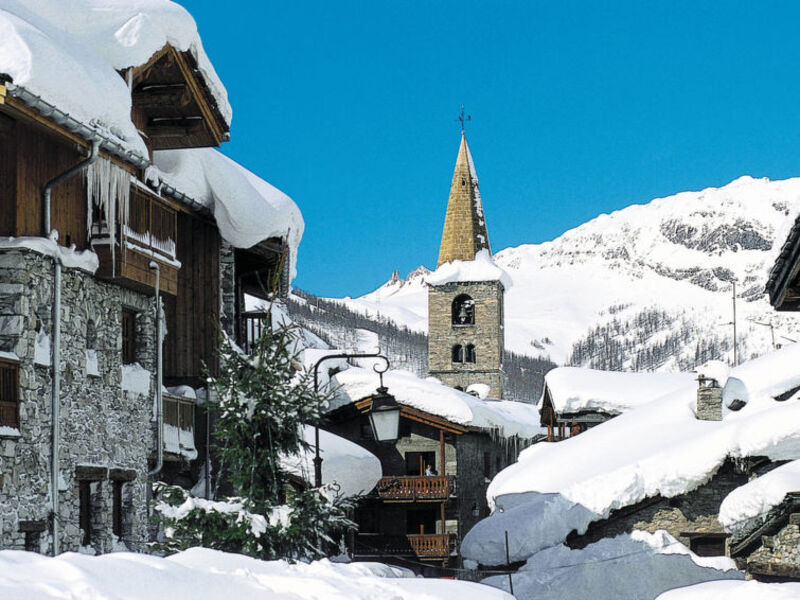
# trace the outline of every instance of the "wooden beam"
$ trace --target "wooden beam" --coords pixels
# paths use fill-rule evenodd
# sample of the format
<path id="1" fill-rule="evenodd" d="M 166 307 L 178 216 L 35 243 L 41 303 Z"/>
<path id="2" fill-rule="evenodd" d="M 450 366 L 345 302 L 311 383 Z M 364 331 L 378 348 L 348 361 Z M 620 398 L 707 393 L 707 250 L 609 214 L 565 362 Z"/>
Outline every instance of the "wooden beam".
<path id="1" fill-rule="evenodd" d="M 190 89 L 198 105 L 205 120 L 208 129 L 217 146 L 221 144 L 223 140 L 223 132 L 212 109 L 207 101 L 206 96 L 198 81 L 188 63 L 184 53 L 177 52 L 174 48 L 170 47 L 170 50 Z"/>
<path id="2" fill-rule="evenodd" d="M 4 104 L 7 92 L 6 87 L 5 85 L 0 84 L 0 104 Z"/>

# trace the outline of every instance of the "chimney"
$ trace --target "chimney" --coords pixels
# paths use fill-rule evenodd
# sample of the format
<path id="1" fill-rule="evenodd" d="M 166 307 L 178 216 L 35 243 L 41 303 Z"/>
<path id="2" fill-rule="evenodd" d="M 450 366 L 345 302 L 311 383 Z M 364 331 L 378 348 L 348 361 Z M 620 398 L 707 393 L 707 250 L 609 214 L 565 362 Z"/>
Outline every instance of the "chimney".
<path id="1" fill-rule="evenodd" d="M 699 374 L 697 381 L 699 382 L 697 393 L 697 399 L 696 418 L 700 420 L 717 421 L 722 421 L 722 389 L 719 385 L 716 379 Z"/>

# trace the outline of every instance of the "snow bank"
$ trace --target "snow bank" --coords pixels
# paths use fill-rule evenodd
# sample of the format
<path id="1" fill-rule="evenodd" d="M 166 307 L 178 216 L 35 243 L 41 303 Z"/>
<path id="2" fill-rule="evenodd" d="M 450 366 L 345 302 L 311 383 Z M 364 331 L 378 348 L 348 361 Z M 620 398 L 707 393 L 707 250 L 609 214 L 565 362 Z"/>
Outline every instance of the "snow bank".
<path id="1" fill-rule="evenodd" d="M 530 439 L 543 431 L 539 423 L 539 415 L 534 405 L 511 401 L 482 399 L 447 386 L 433 378 L 421 379 L 411 372 L 400 370 L 391 370 L 384 374 L 384 384 L 399 403 L 439 416 L 458 424 L 485 429 L 497 429 L 503 437 L 517 436 Z M 374 394 L 379 384 L 378 375 L 371 369 L 352 367 L 336 375 L 334 379 L 341 387 L 330 406 L 331 410 Z M 383 360 L 375 363 L 383 365 Z"/>
<path id="2" fill-rule="evenodd" d="M 162 180 L 200 203 L 213 212 L 222 237 L 237 248 L 248 248 L 271 237 L 287 239 L 289 247 L 290 273 L 291 279 L 296 275 L 295 264 L 297 249 L 304 230 L 304 221 L 296 204 L 285 194 L 215 149 L 200 148 L 198 149 L 166 150 L 154 152 L 154 162 Z"/>
<path id="3" fill-rule="evenodd" d="M 103 0 L 72 2 L 67 6 L 57 0 L 40 0 L 34 4 L 20 0 L 0 0 L 0 71 L 12 76 L 14 85 L 22 86 L 76 119 L 121 143 L 128 150 L 146 159 L 146 148 L 131 119 L 131 96 L 126 83 L 116 70 L 143 64 L 168 42 L 178 50 L 191 52 L 204 79 L 224 119 L 230 123 L 232 113 L 225 89 L 204 52 L 194 21 L 187 11 L 175 3 L 164 0 L 133 0 L 129 2 L 110 2 Z"/>
<path id="4" fill-rule="evenodd" d="M 719 521 L 727 531 L 735 534 L 747 529 L 757 520 L 766 516 L 769 511 L 781 503 L 789 492 L 800 491 L 800 460 L 796 460 L 776 468 L 738 488 L 732 491 L 723 501 L 720 507 Z"/>
<path id="5" fill-rule="evenodd" d="M 377 598 L 390 598 L 394 600 L 443 600 L 457 597 L 461 600 L 497 600 L 512 599 L 509 595 L 487 586 L 466 582 L 416 578 L 407 570 L 378 563 L 339 564 L 324 560 L 303 564 L 289 564 L 283 561 L 261 561 L 248 557 L 195 547 L 167 558 L 122 552 L 93 557 L 70 553 L 51 558 L 30 552 L 0 551 L 0 597 L 9 600 L 36 599 L 87 598 L 149 600 L 154 598 L 189 599 L 224 599 L 253 600 L 267 598 L 274 600 L 373 600 Z"/>
<path id="6" fill-rule="evenodd" d="M 467 282 L 500 281 L 507 290 L 511 287 L 511 280 L 502 268 L 496 265 L 488 249 L 483 249 L 476 253 L 474 260 L 470 261 L 455 260 L 444 264 L 434 271 L 427 275 L 426 280 L 429 285 L 437 286 L 455 282 Z"/>
<path id="7" fill-rule="evenodd" d="M 752 580 L 750 581 L 714 581 L 670 590 L 658 596 L 657 600 L 795 600 L 800 597 L 800 583 L 764 583 Z"/>
<path id="8" fill-rule="evenodd" d="M 601 540 L 580 550 L 572 550 L 562 545 L 537 552 L 513 577 L 515 597 L 521 600 L 571 600 L 575 598 L 591 598 L 595 600 L 652 600 L 662 592 L 680 586 L 718 579 L 743 580 L 744 573 L 736 570 L 735 564 L 731 559 L 723 557 L 698 557 L 665 531 L 661 530 L 652 534 L 639 531 Z M 503 589 L 508 589 L 508 576 L 493 576 L 482 582 Z"/>
<path id="9" fill-rule="evenodd" d="M 122 365 L 121 370 L 122 374 L 121 381 L 121 386 L 122 390 L 142 395 L 148 395 L 150 390 L 151 372 L 142 367 L 137 363 Z"/>
<path id="10" fill-rule="evenodd" d="M 623 372 L 614 372 L 572 367 L 559 367 L 548 372 L 545 376 L 545 389 L 537 407 L 542 408 L 545 393 L 549 392 L 554 407 L 557 413 L 571 413 L 587 410 L 597 410 L 612 414 L 617 414 L 689 385 L 696 379 L 696 375 L 687 373 L 674 374 Z"/>
<path id="11" fill-rule="evenodd" d="M 746 374 L 754 380 L 759 372 L 763 382 L 757 395 L 740 411 L 727 413 L 722 421 L 700 421 L 695 418 L 696 387 L 693 383 L 562 442 L 537 444 L 521 452 L 518 462 L 501 471 L 490 484 L 487 493 L 490 503 L 501 507 L 510 497 L 519 512 L 522 505 L 530 504 L 525 514 L 534 514 L 542 494 L 554 494 L 560 497 L 547 521 L 547 535 L 528 531 L 529 524 L 510 526 L 498 510 L 468 533 L 462 545 L 462 554 L 467 558 L 490 564 L 501 564 L 505 558 L 492 544 L 501 525 L 508 528 L 512 538 L 512 560 L 523 560 L 537 551 L 561 541 L 575 528 L 581 534 L 591 521 L 606 518 L 612 510 L 631 505 L 651 496 L 673 497 L 691 491 L 709 480 L 727 457 L 766 456 L 776 461 L 800 458 L 800 433 L 795 425 L 800 419 L 800 401 L 776 402 L 769 395 L 792 389 L 796 384 L 800 353 L 800 345 L 795 344 L 730 370 L 732 377 Z"/>
<path id="12" fill-rule="evenodd" d="M 324 430 L 320 430 L 320 453 L 322 460 L 322 484 L 336 484 L 339 488 L 338 493 L 344 497 L 369 493 L 383 475 L 379 459 L 362 447 L 348 440 Z M 314 484 L 314 473 L 315 439 L 314 428 L 310 426 L 303 426 L 303 440 L 311 446 L 298 456 L 280 457 L 281 468 L 300 477 L 310 484 Z"/>
<path id="13" fill-rule="evenodd" d="M 94 274 L 99 267 L 99 260 L 97 256 L 92 250 L 76 251 L 75 246 L 68 248 L 58 245 L 54 239 L 39 237 L 0 237 L 0 249 L 26 249 L 45 256 L 57 257 L 63 266 L 69 268 L 76 268 Z"/>

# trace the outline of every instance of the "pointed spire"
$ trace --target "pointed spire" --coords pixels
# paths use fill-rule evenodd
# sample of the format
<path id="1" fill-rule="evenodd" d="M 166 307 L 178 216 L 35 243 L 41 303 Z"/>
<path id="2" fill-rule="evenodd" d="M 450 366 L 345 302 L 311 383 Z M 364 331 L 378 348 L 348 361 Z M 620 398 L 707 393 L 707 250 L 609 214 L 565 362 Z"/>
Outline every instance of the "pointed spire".
<path id="1" fill-rule="evenodd" d="M 491 252 L 479 189 L 478 180 L 471 154 L 462 128 L 461 140 L 450 190 L 438 261 L 438 266 L 454 260 L 473 260 L 477 252 L 485 248 Z"/>

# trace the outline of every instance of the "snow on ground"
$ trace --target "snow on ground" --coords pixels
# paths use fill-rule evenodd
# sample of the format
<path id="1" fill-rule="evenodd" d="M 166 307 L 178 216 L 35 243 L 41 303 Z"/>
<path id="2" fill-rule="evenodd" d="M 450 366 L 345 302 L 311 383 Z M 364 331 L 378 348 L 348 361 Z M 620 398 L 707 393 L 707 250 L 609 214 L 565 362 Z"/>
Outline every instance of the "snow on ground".
<path id="1" fill-rule="evenodd" d="M 604 371 L 571 367 L 561 367 L 549 371 L 545 376 L 545 390 L 538 406 L 541 409 L 545 393 L 549 393 L 555 409 L 557 413 L 572 413 L 584 410 L 599 410 L 612 414 L 621 413 L 633 407 L 650 402 L 654 399 L 691 384 L 698 376 L 689 373 L 667 374 Z"/>
<path id="2" fill-rule="evenodd" d="M 407 570 L 376 563 L 339 564 L 324 560 L 303 564 L 288 564 L 283 561 L 261 561 L 248 557 L 195 547 L 167 558 L 121 552 L 95 557 L 69 553 L 52 558 L 29 552 L 0 550 L 0 596 L 5 600 L 84 598 L 102 598 L 106 600 L 150 600 L 155 599 L 186 600 L 220 600 L 234 598 L 238 600 L 374 600 L 379 598 L 397 600 L 447 600 L 456 597 L 460 600 L 510 600 L 511 596 L 499 590 L 479 584 L 457 581 L 416 578 Z"/>
<path id="3" fill-rule="evenodd" d="M 105 0 L 90 0 L 69 3 L 68 7 L 58 0 L 40 0 L 34 3 L 17 0 L 0 0 L 0 71 L 13 77 L 13 85 L 21 86 L 80 121 L 117 140 L 130 151 L 147 158 L 146 148 L 131 119 L 131 97 L 126 82 L 116 71 L 143 64 L 168 42 L 180 51 L 190 51 L 224 118 L 229 124 L 232 114 L 225 89 L 204 52 L 194 21 L 187 11 L 175 3 L 164 0 L 134 0 L 127 2 L 109 2 Z"/>
<path id="4" fill-rule="evenodd" d="M 518 462 L 500 472 L 489 485 L 487 496 L 496 509 L 492 515 L 477 524 L 467 535 L 462 545 L 462 556 L 487 564 L 502 564 L 505 560 L 501 531 L 506 529 L 511 533 L 511 560 L 524 560 L 539 550 L 562 542 L 570 531 L 584 532 L 590 522 L 605 518 L 614 510 L 656 495 L 671 497 L 691 491 L 709 480 L 727 457 L 766 456 L 776 461 L 800 458 L 800 433 L 795 425 L 800 419 L 800 403 L 795 398 L 780 402 L 767 395 L 788 391 L 797 385 L 800 344 L 795 344 L 730 370 L 732 378 L 757 371 L 761 377 L 748 375 L 747 379 L 758 382 L 747 406 L 737 412 L 727 412 L 722 421 L 702 421 L 695 418 L 696 384 L 689 385 L 562 442 L 537 444 L 521 452 Z"/>
<path id="5" fill-rule="evenodd" d="M 349 496 L 370 493 L 382 476 L 380 460 L 365 449 L 353 442 L 324 430 L 320 430 L 320 453 L 322 460 L 322 484 L 337 484 L 340 496 Z M 315 432 L 312 426 L 303 426 L 303 438 L 310 447 L 299 456 L 281 457 L 281 467 L 313 485 L 314 481 Z"/>
<path id="6" fill-rule="evenodd" d="M 512 577 L 515 597 L 519 600 L 572 600 L 576 598 L 591 598 L 595 600 L 652 600 L 662 592 L 671 588 L 717 579 L 744 580 L 744 573 L 737 570 L 733 560 L 723 557 L 698 557 L 664 530 L 652 534 L 640 531 L 601 540 L 582 549 L 572 550 L 562 544 L 534 554 Z M 502 575 L 485 578 L 482 582 L 508 591 L 508 577 Z"/>
<path id="7" fill-rule="evenodd" d="M 163 181 L 197 201 L 212 211 L 223 238 L 237 248 L 248 248 L 271 237 L 287 238 L 290 249 L 290 278 L 294 279 L 297 248 L 304 230 L 304 222 L 300 211 L 291 198 L 256 175 L 216 150 L 209 148 L 165 150 L 154 152 L 154 162 Z"/>
<path id="8" fill-rule="evenodd" d="M 796 460 L 778 467 L 734 490 L 724 499 L 720 507 L 719 521 L 727 531 L 734 534 L 747 529 L 783 501 L 787 493 L 791 492 L 800 491 L 800 460 Z"/>
<path id="9" fill-rule="evenodd" d="M 442 417 L 458 424 L 486 429 L 497 429 L 501 435 L 506 437 L 517 436 L 524 438 L 531 438 L 542 432 L 538 412 L 533 405 L 510 401 L 477 398 L 472 395 L 444 385 L 434 378 L 421 379 L 414 374 L 404 370 L 391 370 L 384 374 L 384 384 L 399 403 Z M 379 384 L 379 378 L 372 369 L 352 367 L 334 376 L 335 382 L 342 386 L 330 406 L 331 410 L 374 394 Z M 382 366 L 383 361 L 375 361 Z"/>
<path id="10" fill-rule="evenodd" d="M 750 581 L 712 581 L 671 590 L 660 595 L 656 600 L 797 600 L 800 596 L 800 583 L 764 583 L 752 580 Z"/>
<path id="11" fill-rule="evenodd" d="M 483 249 L 476 253 L 474 260 L 470 261 L 455 260 L 441 265 L 438 269 L 427 276 L 427 284 L 437 286 L 455 282 L 477 282 L 500 281 L 507 290 L 512 284 L 505 271 L 496 265 L 488 249 Z"/>

